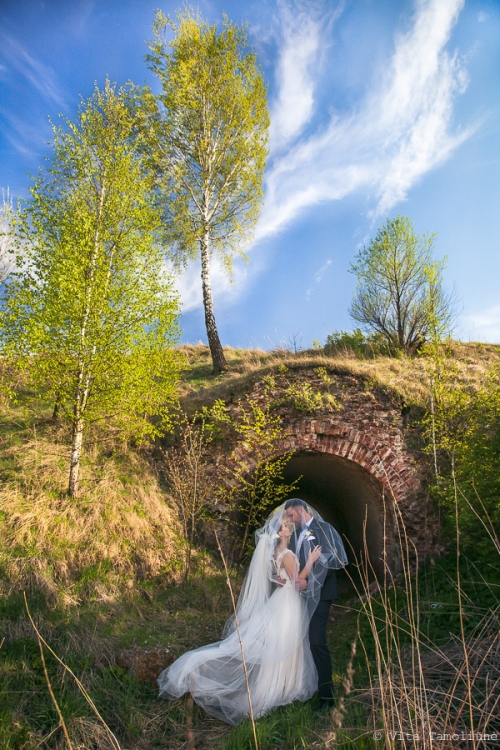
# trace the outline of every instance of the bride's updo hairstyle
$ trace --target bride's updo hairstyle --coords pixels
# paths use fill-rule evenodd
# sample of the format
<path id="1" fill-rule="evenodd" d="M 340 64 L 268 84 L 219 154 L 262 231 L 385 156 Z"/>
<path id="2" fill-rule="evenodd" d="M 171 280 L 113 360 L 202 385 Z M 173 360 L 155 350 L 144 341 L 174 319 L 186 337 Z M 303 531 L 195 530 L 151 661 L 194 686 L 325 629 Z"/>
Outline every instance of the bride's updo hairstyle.
<path id="1" fill-rule="evenodd" d="M 295 530 L 294 524 L 290 522 L 288 518 L 283 513 L 281 524 L 279 530 L 276 535 L 275 538 L 274 550 L 276 550 L 282 540 L 282 539 L 279 533 L 284 525 L 288 527 L 293 534 Z"/>

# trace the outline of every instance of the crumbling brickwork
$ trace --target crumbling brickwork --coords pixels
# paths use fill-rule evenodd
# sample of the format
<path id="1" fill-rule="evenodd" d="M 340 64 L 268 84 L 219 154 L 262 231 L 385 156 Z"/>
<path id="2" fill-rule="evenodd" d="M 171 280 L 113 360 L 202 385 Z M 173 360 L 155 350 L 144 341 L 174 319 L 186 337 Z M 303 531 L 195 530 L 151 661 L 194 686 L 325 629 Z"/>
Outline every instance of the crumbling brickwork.
<path id="1" fill-rule="evenodd" d="M 327 382 L 312 368 L 276 376 L 271 394 L 279 409 L 285 434 L 281 444 L 283 451 L 291 451 L 294 455 L 323 457 L 338 460 L 329 464 L 329 475 L 335 485 L 335 472 L 356 468 L 348 493 L 335 496 L 333 512 L 346 515 L 347 505 L 356 499 L 356 482 L 365 484 L 366 505 L 370 506 L 370 524 L 379 528 L 373 532 L 372 548 L 383 545 L 384 549 L 372 550 L 379 562 L 374 565 L 380 571 L 386 561 L 396 573 L 400 559 L 400 531 L 407 534 L 411 547 L 421 560 L 439 549 L 438 535 L 439 527 L 436 510 L 425 489 L 427 463 L 422 453 L 408 444 L 409 429 L 405 427 L 400 398 L 373 384 L 347 373 L 329 372 Z M 300 412 L 286 401 L 287 388 L 296 383 L 308 383 L 326 396 L 322 406 L 309 413 Z M 269 385 L 261 380 L 254 383 L 251 389 L 252 398 L 263 399 L 269 396 Z M 239 456 L 252 470 L 252 454 L 245 455 L 245 446 L 239 446 Z M 352 535 L 357 537 L 356 522 L 351 511 L 349 522 Z M 320 465 L 317 461 L 312 464 L 317 472 Z M 358 517 L 359 527 L 363 525 L 363 517 Z M 237 397 L 232 408 L 237 408 Z"/>

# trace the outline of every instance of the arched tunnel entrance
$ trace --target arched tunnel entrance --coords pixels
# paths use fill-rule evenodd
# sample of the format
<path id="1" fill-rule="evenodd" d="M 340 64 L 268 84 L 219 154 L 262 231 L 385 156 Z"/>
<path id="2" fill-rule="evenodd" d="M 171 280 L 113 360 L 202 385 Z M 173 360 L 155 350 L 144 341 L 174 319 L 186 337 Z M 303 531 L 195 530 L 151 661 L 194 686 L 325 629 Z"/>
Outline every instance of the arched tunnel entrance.
<path id="1" fill-rule="evenodd" d="M 287 402 L 287 394 L 294 377 L 293 371 L 286 370 L 281 385 L 276 375 L 273 396 L 281 404 L 279 415 L 283 432 L 272 452 L 272 456 L 289 454 L 284 476 L 286 483 L 300 478 L 297 490 L 293 494 L 307 501 L 344 536 L 346 549 L 351 562 L 361 561 L 369 563 L 372 580 L 401 573 L 402 557 L 400 538 L 409 542 L 403 553 L 418 563 L 439 550 L 439 519 L 426 487 L 427 467 L 403 419 L 400 400 L 380 389 L 368 388 L 364 381 L 345 373 L 331 372 L 329 376 L 330 388 L 335 400 L 331 407 L 306 415 Z M 236 458 L 251 473 L 257 465 L 257 457 L 250 448 L 242 443 L 234 456 L 221 453 L 219 459 L 221 465 Z M 317 368 L 304 368 L 296 377 L 298 384 L 306 382 L 319 389 L 324 386 Z M 266 383 L 258 380 L 252 390 L 252 398 L 266 403 Z M 348 567 L 349 575 L 357 575 L 354 563 Z"/>
<path id="2" fill-rule="evenodd" d="M 298 488 L 293 494 L 310 503 L 326 521 L 332 524 L 342 535 L 350 562 L 355 563 L 365 559 L 367 553 L 372 570 L 370 579 L 383 577 L 384 558 L 394 573 L 398 566 L 394 554 L 394 541 L 395 522 L 392 501 L 384 494 L 383 485 L 364 468 L 355 462 L 343 457 L 321 452 L 295 452 L 288 463 L 283 477 L 287 483 L 299 479 Z M 350 574 L 355 575 L 356 565 L 350 567 Z"/>

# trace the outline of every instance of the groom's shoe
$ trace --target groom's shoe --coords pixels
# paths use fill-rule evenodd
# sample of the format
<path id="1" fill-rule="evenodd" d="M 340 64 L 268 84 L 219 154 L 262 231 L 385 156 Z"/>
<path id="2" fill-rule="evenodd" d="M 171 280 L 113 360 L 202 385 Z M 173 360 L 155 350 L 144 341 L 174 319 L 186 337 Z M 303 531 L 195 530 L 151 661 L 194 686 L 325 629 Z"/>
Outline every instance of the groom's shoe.
<path id="1" fill-rule="evenodd" d="M 333 698 L 319 698 L 318 702 L 316 706 L 316 710 L 317 712 L 326 714 L 330 712 L 334 707 L 335 703 Z"/>

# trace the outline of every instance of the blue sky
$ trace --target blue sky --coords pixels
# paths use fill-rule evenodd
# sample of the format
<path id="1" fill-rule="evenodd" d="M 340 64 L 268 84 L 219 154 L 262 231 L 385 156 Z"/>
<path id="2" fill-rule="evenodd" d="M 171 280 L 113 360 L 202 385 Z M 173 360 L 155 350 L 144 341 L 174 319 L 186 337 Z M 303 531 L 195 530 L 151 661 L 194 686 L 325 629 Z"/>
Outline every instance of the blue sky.
<path id="1" fill-rule="evenodd" d="M 271 148 L 266 175 L 266 196 L 253 244 L 248 248 L 249 264 L 237 262 L 232 285 L 216 265 L 213 269 L 215 313 L 223 345 L 270 348 L 293 343 L 307 348 L 336 329 L 352 330 L 348 309 L 356 280 L 348 270 L 358 248 L 368 243 L 386 217 L 404 213 L 412 220 L 418 233 L 435 232 L 437 257 L 447 256 L 446 283 L 456 289 L 460 302 L 456 336 L 464 340 L 500 341 L 500 1 L 492 0 L 206 0 L 193 4 L 209 22 L 220 22 L 224 10 L 235 22 L 247 22 L 251 44 L 256 49 L 268 87 L 271 118 Z M 75 117 L 80 95 L 90 97 L 95 82 L 102 86 L 107 75 L 116 82 L 155 83 L 144 62 L 155 7 L 173 15 L 182 2 L 135 0 L 0 0 L 0 186 L 15 196 L 26 196 L 30 178 L 50 152 L 51 131 L 48 118 Z M 183 301 L 184 341 L 205 341 L 199 270 L 196 264 L 177 280 Z"/>

